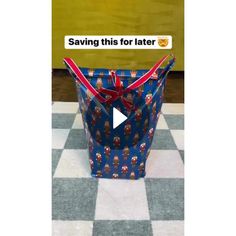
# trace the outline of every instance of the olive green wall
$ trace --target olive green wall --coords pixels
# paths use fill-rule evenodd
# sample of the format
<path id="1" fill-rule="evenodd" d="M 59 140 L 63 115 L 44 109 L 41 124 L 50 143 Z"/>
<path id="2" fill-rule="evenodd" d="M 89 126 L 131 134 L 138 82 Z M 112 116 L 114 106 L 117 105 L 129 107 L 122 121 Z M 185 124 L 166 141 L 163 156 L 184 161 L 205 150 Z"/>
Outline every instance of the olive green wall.
<path id="1" fill-rule="evenodd" d="M 171 51 L 176 55 L 176 64 L 173 70 L 184 70 L 184 0 L 100 0 L 53 0 L 52 7 L 53 11 L 52 54 L 53 60 L 52 62 L 53 68 L 65 68 L 63 61 L 63 57 L 72 57 L 80 66 L 89 67 L 125 68 L 134 69 L 149 68 L 162 56 L 168 54 L 171 50 L 69 50 L 64 49 L 64 36 L 67 35 L 172 35 L 173 39 L 173 47 Z"/>

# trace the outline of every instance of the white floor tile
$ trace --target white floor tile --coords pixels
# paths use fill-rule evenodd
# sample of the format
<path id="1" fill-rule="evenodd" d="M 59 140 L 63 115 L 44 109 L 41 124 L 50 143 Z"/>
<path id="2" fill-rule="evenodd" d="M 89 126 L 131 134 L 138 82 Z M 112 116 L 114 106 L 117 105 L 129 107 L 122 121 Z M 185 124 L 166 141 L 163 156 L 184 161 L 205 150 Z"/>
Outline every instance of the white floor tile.
<path id="1" fill-rule="evenodd" d="M 178 150 L 151 150 L 150 155 L 147 161 L 146 168 L 146 178 L 183 178 L 184 176 L 184 166 L 180 155 Z"/>
<path id="2" fill-rule="evenodd" d="M 153 236 L 184 236 L 184 221 L 152 221 Z"/>
<path id="3" fill-rule="evenodd" d="M 91 221 L 53 221 L 52 226 L 52 236 L 92 236 L 93 224 L 93 222 Z"/>
<path id="4" fill-rule="evenodd" d="M 98 220 L 147 220 L 151 217 L 149 217 L 148 205 L 146 195 L 145 184 L 143 179 L 137 180 L 119 180 L 99 179 L 98 191 L 96 207 L 95 219 Z"/>
<path id="5" fill-rule="evenodd" d="M 84 128 L 82 118 L 82 114 L 77 114 L 74 121 L 72 128 L 73 129 L 83 129 Z"/>
<path id="6" fill-rule="evenodd" d="M 184 114 L 184 104 L 182 103 L 163 103 L 162 108 L 161 110 L 163 114 Z"/>
<path id="7" fill-rule="evenodd" d="M 70 130 L 68 129 L 52 129 L 52 149 L 63 149 L 68 136 Z"/>
<path id="8" fill-rule="evenodd" d="M 172 130 L 170 131 L 173 137 L 177 147 L 179 150 L 184 150 L 184 130 Z"/>
<path id="9" fill-rule="evenodd" d="M 160 117 L 159 117 L 156 129 L 168 129 L 168 126 L 163 115 L 161 114 L 160 113 Z"/>
<path id="10" fill-rule="evenodd" d="M 62 153 L 61 157 L 54 175 L 54 178 L 76 178 L 91 177 L 90 172 L 90 168 L 88 155 L 88 151 L 86 150 L 77 150 L 79 149 L 73 150 L 75 149 L 69 150 L 65 149 Z"/>
<path id="11" fill-rule="evenodd" d="M 54 102 L 53 106 L 52 107 L 52 113 L 76 113 L 78 110 L 78 106 L 79 108 L 78 102 Z"/>

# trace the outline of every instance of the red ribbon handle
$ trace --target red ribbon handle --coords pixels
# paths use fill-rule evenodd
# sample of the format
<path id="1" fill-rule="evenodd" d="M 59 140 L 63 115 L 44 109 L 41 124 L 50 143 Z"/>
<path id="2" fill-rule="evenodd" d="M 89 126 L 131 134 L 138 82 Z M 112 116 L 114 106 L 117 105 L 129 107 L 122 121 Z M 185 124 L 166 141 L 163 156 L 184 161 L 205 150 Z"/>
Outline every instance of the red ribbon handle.
<path id="1" fill-rule="evenodd" d="M 73 60 L 69 58 L 65 58 L 64 61 L 66 64 L 76 76 L 76 80 L 82 84 L 101 102 L 108 102 L 110 103 L 116 100 L 120 97 L 124 105 L 128 108 L 132 106 L 128 100 L 122 96 L 124 93 L 128 93 L 130 90 L 134 90 L 141 86 L 149 80 L 151 76 L 155 73 L 166 60 L 169 56 L 168 54 L 167 56 L 165 56 L 152 67 L 151 69 L 138 79 L 127 87 L 127 88 L 123 89 L 123 85 L 120 79 L 115 73 L 116 72 L 112 71 L 111 74 L 115 79 L 115 90 L 105 89 L 107 88 L 102 88 L 97 91 L 90 83 L 83 74 L 79 68 L 78 68 Z M 108 95 L 111 97 L 108 99 L 106 99 L 102 96 L 101 96 L 100 92 L 104 94 Z"/>

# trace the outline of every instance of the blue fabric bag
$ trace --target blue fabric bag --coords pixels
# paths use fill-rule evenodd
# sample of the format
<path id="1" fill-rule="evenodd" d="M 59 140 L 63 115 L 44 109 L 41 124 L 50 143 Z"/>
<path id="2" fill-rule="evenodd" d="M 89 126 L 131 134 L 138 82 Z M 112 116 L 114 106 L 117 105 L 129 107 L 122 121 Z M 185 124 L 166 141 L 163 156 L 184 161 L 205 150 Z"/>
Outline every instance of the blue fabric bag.
<path id="1" fill-rule="evenodd" d="M 161 68 L 161 65 L 167 60 L 168 56 L 165 56 L 149 70 L 138 70 L 134 71 L 128 70 L 120 70 L 98 69 L 79 68 L 72 59 L 68 58 L 64 59 L 65 64 L 76 82 L 78 98 L 82 115 L 88 146 L 89 158 L 91 169 L 91 175 L 95 177 L 108 178 L 137 179 L 145 176 L 145 165 L 150 151 L 153 138 L 163 101 L 164 91 L 167 75 L 175 63 L 175 58 L 173 57 L 169 60 L 166 66 Z M 107 113 L 111 112 L 112 107 L 115 107 L 128 117 L 131 117 L 125 121 L 116 129 L 112 130 L 112 120 L 108 118 Z"/>

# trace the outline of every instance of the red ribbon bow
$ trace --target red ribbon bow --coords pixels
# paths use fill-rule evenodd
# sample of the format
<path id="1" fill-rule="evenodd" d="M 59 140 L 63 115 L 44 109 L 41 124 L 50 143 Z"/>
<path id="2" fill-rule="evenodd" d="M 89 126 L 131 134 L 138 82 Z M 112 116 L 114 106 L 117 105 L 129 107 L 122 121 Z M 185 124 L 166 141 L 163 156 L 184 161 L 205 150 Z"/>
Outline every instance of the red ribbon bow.
<path id="1" fill-rule="evenodd" d="M 110 104 L 118 99 L 121 99 L 121 101 L 127 109 L 131 109 L 133 105 L 128 99 L 123 96 L 124 94 L 129 92 L 131 90 L 125 89 L 124 90 L 123 84 L 120 79 L 115 73 L 113 70 L 111 73 L 111 75 L 114 79 L 115 77 L 115 84 L 114 82 L 115 88 L 115 90 L 112 90 L 101 87 L 98 91 L 106 95 L 107 95 L 111 96 L 105 101 L 109 104 Z"/>
<path id="2" fill-rule="evenodd" d="M 138 79 L 127 87 L 128 88 L 123 88 L 123 84 L 118 76 L 117 76 L 113 70 L 111 74 L 115 79 L 115 90 L 113 90 L 107 89 L 102 87 L 97 91 L 90 83 L 86 78 L 81 71 L 76 65 L 74 61 L 70 58 L 64 58 L 64 61 L 66 64 L 76 76 L 76 81 L 82 84 L 102 103 L 108 103 L 110 104 L 120 98 L 122 102 L 127 109 L 132 109 L 133 105 L 128 99 L 123 96 L 124 94 L 136 89 L 141 86 L 150 79 L 150 78 L 157 70 L 169 56 L 169 55 L 165 56 L 151 68 L 151 69 Z M 104 98 L 100 93 L 104 94 L 109 95 L 109 98 Z"/>

